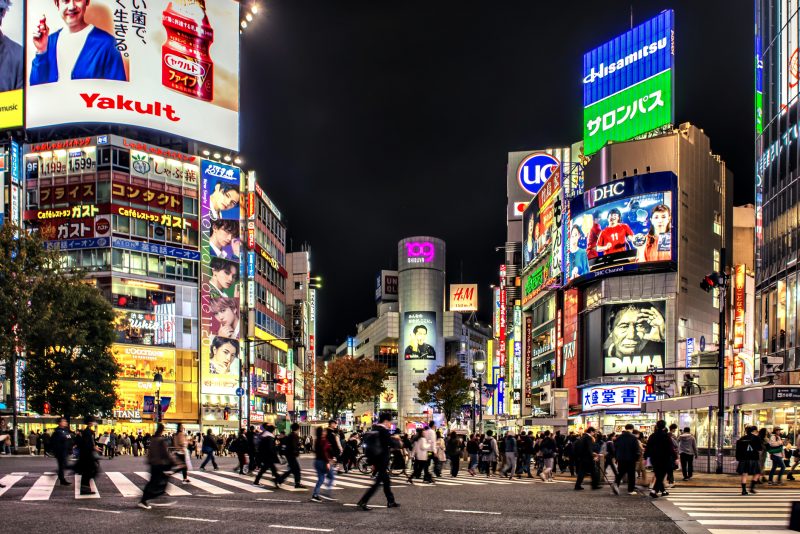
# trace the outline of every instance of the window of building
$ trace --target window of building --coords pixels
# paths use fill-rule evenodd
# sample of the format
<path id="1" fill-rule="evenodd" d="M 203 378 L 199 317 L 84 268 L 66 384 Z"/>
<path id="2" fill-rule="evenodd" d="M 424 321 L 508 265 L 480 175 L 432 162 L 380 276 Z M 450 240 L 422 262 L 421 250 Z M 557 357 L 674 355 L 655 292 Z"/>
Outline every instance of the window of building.
<path id="1" fill-rule="evenodd" d="M 713 261 L 712 270 L 716 272 L 720 272 L 720 251 L 714 248 L 713 253 Z"/>
<path id="2" fill-rule="evenodd" d="M 720 235 L 722 235 L 722 224 L 721 215 L 720 213 L 715 211 L 714 214 L 713 230 L 715 234 Z"/>
<path id="3" fill-rule="evenodd" d="M 719 323 L 716 322 L 712 324 L 712 344 L 719 344 Z"/>

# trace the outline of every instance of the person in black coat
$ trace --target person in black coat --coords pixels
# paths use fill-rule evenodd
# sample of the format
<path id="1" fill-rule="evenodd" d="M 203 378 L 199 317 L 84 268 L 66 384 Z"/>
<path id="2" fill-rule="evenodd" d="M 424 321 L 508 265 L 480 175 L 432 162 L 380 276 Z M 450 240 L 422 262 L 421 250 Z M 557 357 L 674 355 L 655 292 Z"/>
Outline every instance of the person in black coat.
<path id="1" fill-rule="evenodd" d="M 87 416 L 85 419 L 86 428 L 81 432 L 79 447 L 79 457 L 77 462 L 75 472 L 81 475 L 80 490 L 80 495 L 94 495 L 95 493 L 90 486 L 90 481 L 96 477 L 99 471 L 99 456 L 101 449 L 96 445 L 94 429 L 96 425 L 96 419 L 92 416 Z"/>
<path id="2" fill-rule="evenodd" d="M 670 436 L 666 430 L 667 426 L 665 420 L 659 420 L 656 424 L 656 430 L 648 439 L 645 449 L 645 459 L 649 459 L 654 472 L 655 481 L 654 486 L 649 495 L 654 498 L 658 497 L 659 493 L 663 496 L 669 495 L 664 486 L 664 479 L 667 475 L 667 471 L 673 467 L 677 456 Z"/>
<path id="3" fill-rule="evenodd" d="M 62 417 L 58 421 L 58 426 L 54 431 L 50 441 L 51 451 L 57 460 L 58 468 L 58 479 L 61 485 L 72 485 L 66 479 L 64 473 L 67 466 L 68 457 L 73 445 L 73 436 L 69 428 L 68 423 L 66 418 Z"/>
<path id="4" fill-rule="evenodd" d="M 624 476 L 627 476 L 629 494 L 636 494 L 635 487 L 636 475 L 635 468 L 641 454 L 641 450 L 638 440 L 632 433 L 634 429 L 634 425 L 629 423 L 625 426 L 625 430 L 618 435 L 615 440 L 615 454 L 618 468 L 613 488 L 615 493 L 619 494 L 619 486 Z"/>
<path id="5" fill-rule="evenodd" d="M 396 447 L 389 432 L 389 428 L 391 417 L 389 414 L 383 413 L 379 417 L 379 423 L 372 426 L 372 431 L 378 432 L 381 452 L 379 457 L 375 458 L 373 464 L 375 471 L 375 482 L 369 487 L 356 506 L 365 511 L 371 510 L 367 505 L 372 495 L 377 491 L 378 487 L 382 485 L 387 502 L 387 508 L 391 508 L 398 507 L 391 489 L 391 481 L 388 470 L 391 450 Z"/>
<path id="6" fill-rule="evenodd" d="M 278 460 L 275 437 L 274 433 L 275 427 L 269 424 L 262 424 L 263 433 L 262 431 L 258 445 L 258 464 L 260 468 L 254 480 L 254 485 L 258 486 L 263 475 L 267 469 L 271 470 L 273 476 L 273 480 L 277 480 L 278 474 L 275 465 Z M 276 481 L 275 485 L 278 486 Z"/>
<path id="7" fill-rule="evenodd" d="M 291 475 L 293 475 L 295 483 L 294 487 L 300 489 L 304 488 L 301 482 L 301 469 L 297 458 L 300 454 L 302 447 L 301 439 L 299 435 L 300 425 L 297 423 L 292 423 L 291 428 L 291 433 L 283 439 L 281 443 L 285 443 L 285 455 L 287 462 L 287 470 L 277 478 L 275 480 L 276 485 L 279 485 Z"/>
<path id="8" fill-rule="evenodd" d="M 596 430 L 592 427 L 588 427 L 585 433 L 579 439 L 575 441 L 573 454 L 575 458 L 575 463 L 577 470 L 577 476 L 574 490 L 583 490 L 582 484 L 586 473 L 590 474 L 592 486 L 592 489 L 600 489 L 599 471 L 595 466 L 596 460 L 594 450 L 595 438 Z"/>

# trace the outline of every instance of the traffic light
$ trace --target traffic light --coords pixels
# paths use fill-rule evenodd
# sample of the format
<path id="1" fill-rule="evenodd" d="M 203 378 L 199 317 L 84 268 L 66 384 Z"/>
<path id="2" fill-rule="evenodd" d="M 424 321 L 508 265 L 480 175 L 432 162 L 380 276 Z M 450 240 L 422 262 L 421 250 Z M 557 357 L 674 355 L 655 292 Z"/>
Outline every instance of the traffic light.
<path id="1" fill-rule="evenodd" d="M 646 394 L 651 395 L 655 393 L 655 388 L 656 376 L 653 374 L 649 374 L 645 376 L 645 390 Z"/>
<path id="2" fill-rule="evenodd" d="M 223 411 L 223 419 L 226 421 L 228 421 L 230 417 L 230 408 L 226 406 Z"/>
<path id="3" fill-rule="evenodd" d="M 46 401 L 43 404 L 43 413 L 44 415 L 48 415 L 52 412 L 51 411 L 50 403 Z"/>
<path id="4" fill-rule="evenodd" d="M 717 272 L 713 272 L 708 274 L 704 277 L 700 283 L 700 286 L 704 291 L 709 292 L 716 288 L 721 287 L 724 283 L 724 276 Z"/>

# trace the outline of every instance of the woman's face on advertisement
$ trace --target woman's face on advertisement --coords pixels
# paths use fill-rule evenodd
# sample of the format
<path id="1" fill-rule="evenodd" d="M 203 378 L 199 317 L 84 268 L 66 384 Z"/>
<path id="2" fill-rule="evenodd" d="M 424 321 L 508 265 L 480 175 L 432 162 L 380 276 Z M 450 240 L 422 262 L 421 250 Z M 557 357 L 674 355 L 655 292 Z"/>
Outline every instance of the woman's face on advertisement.
<path id="1" fill-rule="evenodd" d="M 236 351 L 233 345 L 229 343 L 225 343 L 218 348 L 217 348 L 214 354 L 214 362 L 222 366 L 226 369 L 230 368 L 232 362 L 236 356 Z"/>
<path id="2" fill-rule="evenodd" d="M 668 212 L 664 211 L 657 211 L 652 214 L 651 219 L 651 223 L 653 227 L 657 233 L 664 233 L 667 231 L 667 227 L 670 221 L 670 216 Z"/>

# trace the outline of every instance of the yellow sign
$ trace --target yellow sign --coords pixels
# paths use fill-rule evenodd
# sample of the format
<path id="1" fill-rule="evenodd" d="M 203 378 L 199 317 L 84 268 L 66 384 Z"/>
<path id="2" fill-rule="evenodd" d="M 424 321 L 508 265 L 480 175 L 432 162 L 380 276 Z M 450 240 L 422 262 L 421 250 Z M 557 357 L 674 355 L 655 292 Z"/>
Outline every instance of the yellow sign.
<path id="1" fill-rule="evenodd" d="M 284 341 L 279 340 L 276 337 L 257 327 L 255 327 L 255 334 L 258 339 L 268 341 L 272 341 L 272 345 L 283 351 L 288 351 L 289 347 Z"/>
<path id="2" fill-rule="evenodd" d="M 176 373 L 175 360 L 175 350 L 141 345 L 133 345 L 113 344 L 112 353 L 121 367 L 120 378 L 128 378 L 152 380 L 156 372 L 161 372 L 163 381 L 174 381 Z"/>
<path id="3" fill-rule="evenodd" d="M 116 390 L 118 399 L 114 410 L 142 410 L 144 406 L 144 396 L 154 396 L 157 390 L 155 384 L 152 380 L 126 380 L 125 379 L 117 381 Z M 162 383 L 159 391 L 161 397 L 169 397 L 171 407 L 169 412 L 174 412 L 174 408 L 176 400 L 175 395 L 175 385 L 170 383 Z"/>
<path id="4" fill-rule="evenodd" d="M 4 129 L 9 128 L 18 127 L 23 125 L 23 93 L 22 89 L 9 91 L 0 93 L 0 128 Z"/>

